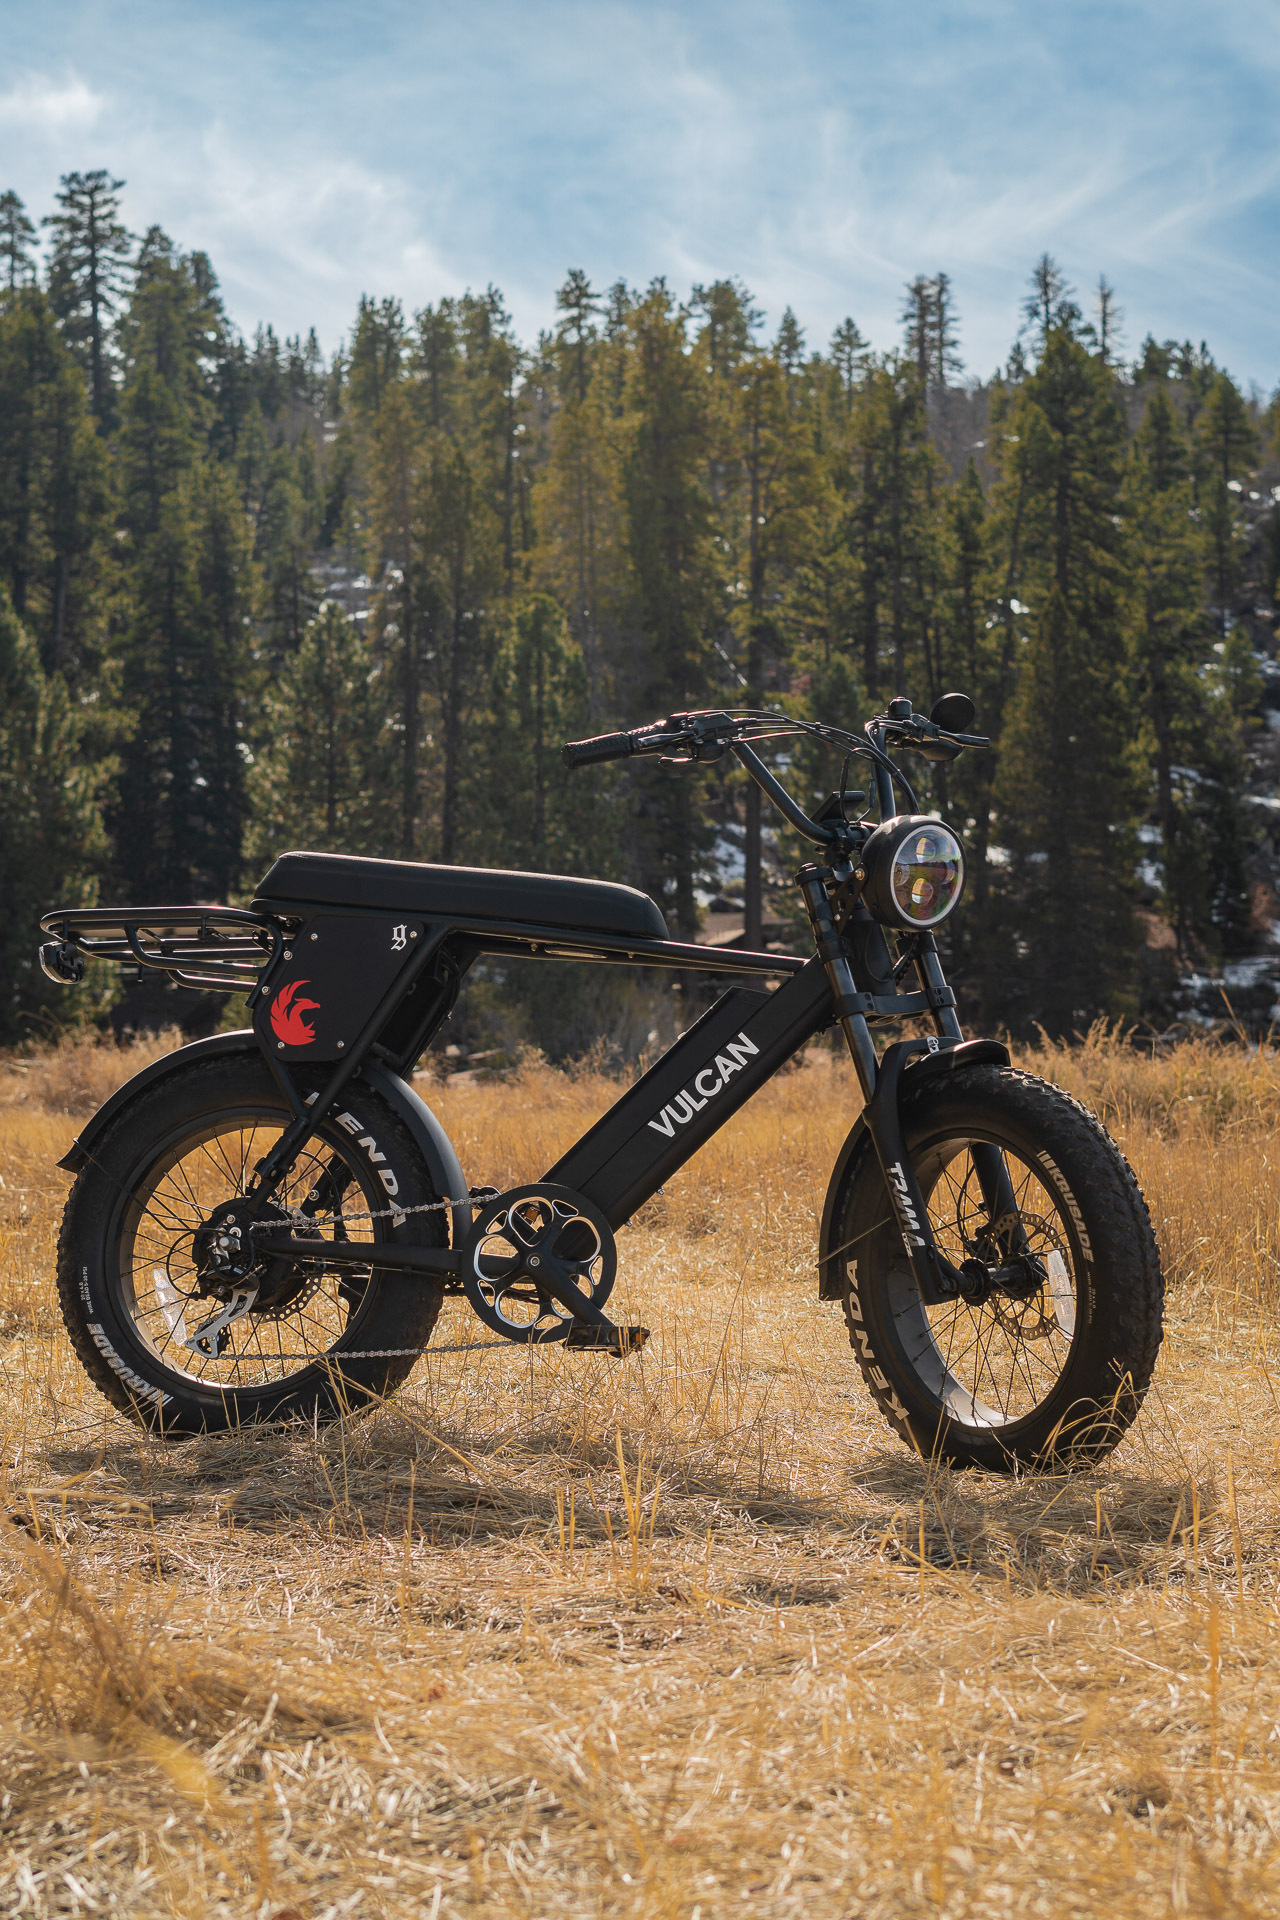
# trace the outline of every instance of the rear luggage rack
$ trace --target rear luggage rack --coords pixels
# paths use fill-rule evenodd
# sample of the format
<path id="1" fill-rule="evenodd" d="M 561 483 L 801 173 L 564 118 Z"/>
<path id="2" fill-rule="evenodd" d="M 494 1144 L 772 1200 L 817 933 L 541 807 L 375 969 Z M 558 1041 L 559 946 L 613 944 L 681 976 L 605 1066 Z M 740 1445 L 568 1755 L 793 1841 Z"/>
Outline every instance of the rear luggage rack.
<path id="1" fill-rule="evenodd" d="M 60 910 L 42 916 L 39 926 L 54 939 L 40 949 L 40 963 L 47 976 L 62 984 L 77 984 L 84 976 L 86 956 L 168 973 L 182 985 L 231 992 L 251 992 L 283 948 L 284 935 L 277 921 L 235 907 L 174 907 Z"/>

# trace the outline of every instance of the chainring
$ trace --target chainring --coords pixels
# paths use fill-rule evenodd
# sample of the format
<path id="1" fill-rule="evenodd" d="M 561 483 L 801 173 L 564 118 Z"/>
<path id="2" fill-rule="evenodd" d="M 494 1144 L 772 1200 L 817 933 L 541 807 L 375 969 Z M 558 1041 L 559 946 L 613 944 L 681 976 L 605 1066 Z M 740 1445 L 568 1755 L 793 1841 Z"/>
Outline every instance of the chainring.
<path id="1" fill-rule="evenodd" d="M 550 1267 L 596 1307 L 603 1308 L 616 1280 L 617 1252 L 612 1229 L 598 1206 L 564 1186 L 543 1183 L 518 1187 L 483 1202 L 462 1250 L 462 1289 L 476 1314 L 489 1329 L 518 1344 L 547 1344 L 565 1340 L 578 1321 L 567 1305 L 554 1297 L 543 1278 Z"/>

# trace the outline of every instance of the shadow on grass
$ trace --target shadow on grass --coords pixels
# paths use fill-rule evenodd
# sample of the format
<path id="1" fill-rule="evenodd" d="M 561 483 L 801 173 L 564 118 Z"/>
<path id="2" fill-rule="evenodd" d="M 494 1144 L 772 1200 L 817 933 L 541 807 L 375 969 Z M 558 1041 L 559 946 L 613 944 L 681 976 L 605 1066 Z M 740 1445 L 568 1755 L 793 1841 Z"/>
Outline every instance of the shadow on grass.
<path id="1" fill-rule="evenodd" d="M 851 1462 L 841 1485 L 816 1497 L 714 1470 L 712 1463 L 643 1458 L 635 1436 L 622 1448 L 630 1489 L 641 1470 L 646 1536 L 667 1546 L 679 1541 L 767 1542 L 778 1551 L 823 1559 L 820 1577 L 749 1577 L 737 1584 L 745 1600 L 772 1605 L 837 1604 L 842 1590 L 826 1569 L 833 1562 L 848 1579 L 873 1560 L 906 1573 L 928 1570 L 1054 1592 L 1182 1581 L 1201 1541 L 1224 1521 L 1208 1488 L 1115 1465 L 1077 1475 L 999 1476 L 957 1471 L 884 1447 Z M 626 1553 L 627 1523 L 617 1455 L 598 1443 L 583 1451 L 580 1432 L 546 1423 L 527 1439 L 516 1434 L 483 1450 L 380 1411 L 370 1421 L 323 1430 L 266 1428 L 172 1444 L 136 1436 L 93 1450 L 50 1450 L 45 1463 L 61 1484 L 41 1489 L 43 1502 L 72 1497 L 84 1518 L 114 1513 L 114 1524 L 209 1523 L 265 1537 L 290 1534 L 350 1541 L 413 1539 L 444 1551 L 527 1541 L 556 1551 L 571 1503 L 575 1541 L 586 1548 L 612 1540 Z M 656 1515 L 649 1503 L 660 1482 Z"/>

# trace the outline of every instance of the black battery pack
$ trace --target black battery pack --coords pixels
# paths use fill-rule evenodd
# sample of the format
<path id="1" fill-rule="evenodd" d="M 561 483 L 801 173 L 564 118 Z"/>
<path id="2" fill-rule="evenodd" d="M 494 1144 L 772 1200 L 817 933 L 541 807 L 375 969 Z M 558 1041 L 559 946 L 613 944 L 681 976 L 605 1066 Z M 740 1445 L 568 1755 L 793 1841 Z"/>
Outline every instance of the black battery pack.
<path id="1" fill-rule="evenodd" d="M 600 1207 L 613 1227 L 621 1226 L 806 1040 L 834 1019 L 831 991 L 822 961 L 815 958 L 771 993 L 736 987 L 726 992 L 542 1178 L 577 1191 Z"/>

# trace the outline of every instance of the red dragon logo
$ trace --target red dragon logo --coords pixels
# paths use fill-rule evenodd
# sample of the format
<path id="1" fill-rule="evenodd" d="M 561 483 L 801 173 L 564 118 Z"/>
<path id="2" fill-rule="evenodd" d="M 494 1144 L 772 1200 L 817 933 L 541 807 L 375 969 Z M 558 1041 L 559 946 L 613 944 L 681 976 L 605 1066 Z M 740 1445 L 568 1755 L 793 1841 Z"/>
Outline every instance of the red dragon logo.
<path id="1" fill-rule="evenodd" d="M 307 1012 L 320 1012 L 319 1002 L 309 999 L 294 1000 L 296 994 L 311 983 L 303 979 L 286 984 L 276 995 L 271 1008 L 270 1021 L 272 1030 L 278 1040 L 289 1046 L 308 1046 L 316 1039 L 315 1026 L 303 1017 Z"/>

